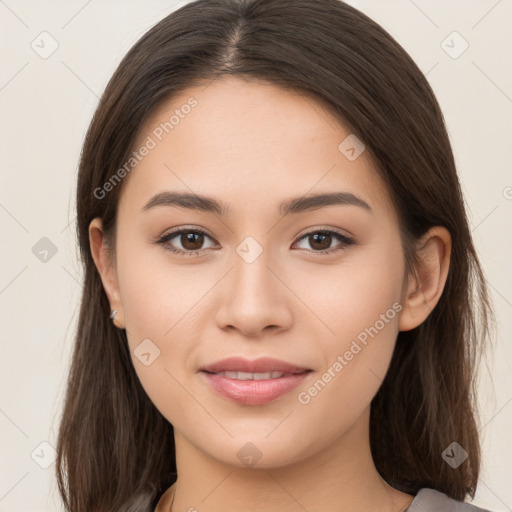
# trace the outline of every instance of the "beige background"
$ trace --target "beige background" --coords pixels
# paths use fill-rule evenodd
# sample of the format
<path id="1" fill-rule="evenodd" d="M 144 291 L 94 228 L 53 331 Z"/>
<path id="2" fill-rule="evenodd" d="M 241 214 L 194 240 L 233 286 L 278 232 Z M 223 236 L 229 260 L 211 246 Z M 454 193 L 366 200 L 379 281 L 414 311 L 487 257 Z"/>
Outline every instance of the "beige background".
<path id="1" fill-rule="evenodd" d="M 0 126 L 0 223 L 2 238 L 0 273 L 0 303 L 2 334 L 0 409 L 0 512 L 61 511 L 56 489 L 53 455 L 81 288 L 81 275 L 74 238 L 74 199 L 77 164 L 84 134 L 100 95 L 120 59 L 143 33 L 181 3 L 170 0 L 90 0 L 56 1 L 0 0 Z M 484 465 L 476 502 L 496 511 L 512 511 L 511 462 L 512 391 L 511 387 L 512 279 L 512 175 L 509 159 L 512 129 L 512 76 L 510 63 L 512 4 L 511 0 L 362 0 L 350 2 L 382 25 L 404 46 L 427 76 L 437 96 L 446 119 L 468 206 L 476 245 L 484 265 L 498 317 L 498 334 L 480 385 Z M 32 252 L 43 237 L 47 237 L 56 251 L 43 262 Z M 51 44 L 59 45 L 51 56 L 42 59 L 40 53 L 52 49 Z M 465 40 L 469 46 L 459 57 L 451 58 L 465 48 Z"/>

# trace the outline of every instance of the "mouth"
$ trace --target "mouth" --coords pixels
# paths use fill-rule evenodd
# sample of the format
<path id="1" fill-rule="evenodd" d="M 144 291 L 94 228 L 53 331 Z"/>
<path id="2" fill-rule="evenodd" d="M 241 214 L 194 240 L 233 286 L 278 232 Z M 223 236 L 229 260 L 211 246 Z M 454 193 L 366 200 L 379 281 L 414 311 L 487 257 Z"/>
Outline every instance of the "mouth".
<path id="1" fill-rule="evenodd" d="M 293 375 L 296 375 L 311 371 L 312 370 L 304 370 L 290 373 L 280 371 L 264 372 L 252 372 L 232 371 L 210 372 L 206 371 L 204 372 L 212 375 L 216 375 L 236 380 L 240 380 L 244 381 L 249 380 L 259 380 L 276 379 Z"/>
<path id="2" fill-rule="evenodd" d="M 271 402 L 293 390 L 308 378 L 313 370 L 305 370 L 293 372 L 272 371 L 266 372 L 251 372 L 229 371 L 211 372 L 202 370 L 200 373 L 212 390 L 231 401 L 243 405 L 262 405 Z"/>

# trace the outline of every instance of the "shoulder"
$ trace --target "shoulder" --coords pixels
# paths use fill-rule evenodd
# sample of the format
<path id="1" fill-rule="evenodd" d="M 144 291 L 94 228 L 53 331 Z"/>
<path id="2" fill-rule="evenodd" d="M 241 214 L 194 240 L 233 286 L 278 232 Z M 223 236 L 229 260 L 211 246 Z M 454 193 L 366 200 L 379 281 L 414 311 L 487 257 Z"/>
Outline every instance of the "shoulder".
<path id="1" fill-rule="evenodd" d="M 492 512 L 488 510 L 480 508 L 472 504 L 458 501 L 436 490 L 428 488 L 421 488 L 418 492 L 406 512 Z"/>

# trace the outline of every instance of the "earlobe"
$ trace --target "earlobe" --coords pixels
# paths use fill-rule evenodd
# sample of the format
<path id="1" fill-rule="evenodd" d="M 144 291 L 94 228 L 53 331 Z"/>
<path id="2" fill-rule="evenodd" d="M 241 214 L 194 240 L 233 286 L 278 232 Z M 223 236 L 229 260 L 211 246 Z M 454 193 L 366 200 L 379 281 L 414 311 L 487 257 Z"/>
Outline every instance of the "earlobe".
<path id="1" fill-rule="evenodd" d="M 115 316 L 111 317 L 115 326 L 119 328 L 124 328 L 124 316 L 121 302 L 115 265 L 111 260 L 108 250 L 105 244 L 103 226 L 101 218 L 97 217 L 90 222 L 89 229 L 89 239 L 91 252 L 94 262 L 102 281 L 103 286 L 111 307 L 111 311 L 116 311 Z"/>
<path id="2" fill-rule="evenodd" d="M 418 265 L 416 275 L 409 276 L 406 291 L 402 299 L 403 308 L 400 316 L 399 331 L 405 331 L 410 330 L 418 326 L 425 321 L 438 302 L 444 289 L 449 270 L 451 250 L 451 235 L 447 229 L 439 225 L 430 229 L 421 239 L 418 246 Z"/>

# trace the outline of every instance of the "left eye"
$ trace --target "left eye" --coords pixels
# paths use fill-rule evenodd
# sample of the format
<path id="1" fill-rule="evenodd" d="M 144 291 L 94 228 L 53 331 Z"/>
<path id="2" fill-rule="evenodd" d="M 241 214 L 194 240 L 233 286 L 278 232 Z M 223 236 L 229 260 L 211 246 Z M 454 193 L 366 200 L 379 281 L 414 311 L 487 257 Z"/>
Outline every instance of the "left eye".
<path id="1" fill-rule="evenodd" d="M 165 235 L 156 242 L 161 245 L 167 250 L 176 253 L 188 256 L 199 254 L 204 248 L 202 246 L 205 240 L 205 237 L 211 240 L 211 237 L 201 230 L 195 229 L 182 229 Z M 299 241 L 304 240 L 310 243 L 313 248 L 312 252 L 322 254 L 331 253 L 342 249 L 354 243 L 352 239 L 336 231 L 330 230 L 317 230 L 305 234 L 297 240 Z M 177 248 L 170 244 L 170 241 L 177 238 L 182 248 Z M 340 243 L 332 249 L 331 245 L 332 241 L 337 239 Z"/>
<path id="2" fill-rule="evenodd" d="M 321 230 L 317 231 L 313 231 L 302 236 L 298 241 L 305 239 L 314 247 L 316 243 L 316 247 L 321 250 L 313 251 L 313 252 L 322 253 L 329 253 L 344 249 L 345 247 L 354 243 L 352 239 L 338 232 L 330 230 Z M 330 247 L 334 238 L 342 242 L 333 248 Z"/>

